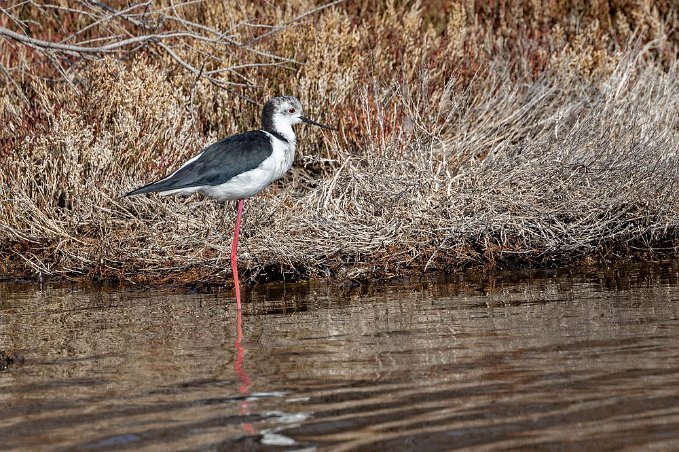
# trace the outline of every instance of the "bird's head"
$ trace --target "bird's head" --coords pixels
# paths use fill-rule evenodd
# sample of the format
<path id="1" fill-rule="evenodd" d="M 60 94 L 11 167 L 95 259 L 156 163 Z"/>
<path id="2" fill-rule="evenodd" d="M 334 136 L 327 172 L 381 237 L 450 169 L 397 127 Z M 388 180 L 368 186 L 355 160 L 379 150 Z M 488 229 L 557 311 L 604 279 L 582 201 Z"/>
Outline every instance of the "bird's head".
<path id="1" fill-rule="evenodd" d="M 303 116 L 302 113 L 302 106 L 300 102 L 296 97 L 290 96 L 282 96 L 270 99 L 265 105 L 262 112 L 262 124 L 264 130 L 270 130 L 278 132 L 284 130 L 292 125 L 303 122 L 327 129 L 332 130 L 338 130 L 335 128 L 321 124 Z"/>

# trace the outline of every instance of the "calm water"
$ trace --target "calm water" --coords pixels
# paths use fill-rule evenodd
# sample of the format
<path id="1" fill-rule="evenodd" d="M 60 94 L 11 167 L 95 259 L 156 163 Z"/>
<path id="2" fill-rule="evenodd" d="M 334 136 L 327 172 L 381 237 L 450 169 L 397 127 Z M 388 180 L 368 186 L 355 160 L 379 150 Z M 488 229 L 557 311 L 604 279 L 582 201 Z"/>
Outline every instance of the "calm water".
<path id="1" fill-rule="evenodd" d="M 584 272 L 518 273 L 417 286 L 371 289 L 349 292 L 316 285 L 265 286 L 254 290 L 239 319 L 230 293 L 206 294 L 173 293 L 170 289 L 148 291 L 0 285 L 0 351 L 23 354 L 25 362 L 0 371 L 0 448 L 155 449 L 403 450 L 496 449 L 679 449 L 679 264 Z"/>

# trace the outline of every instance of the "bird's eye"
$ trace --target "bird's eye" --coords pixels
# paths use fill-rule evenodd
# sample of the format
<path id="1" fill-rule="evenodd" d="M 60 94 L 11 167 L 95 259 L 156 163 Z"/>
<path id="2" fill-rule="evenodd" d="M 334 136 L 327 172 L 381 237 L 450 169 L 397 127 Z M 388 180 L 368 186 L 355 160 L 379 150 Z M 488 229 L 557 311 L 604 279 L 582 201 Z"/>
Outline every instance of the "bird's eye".
<path id="1" fill-rule="evenodd" d="M 296 110 L 295 108 L 291 108 L 287 111 L 291 114 L 293 114 L 297 111 Z"/>

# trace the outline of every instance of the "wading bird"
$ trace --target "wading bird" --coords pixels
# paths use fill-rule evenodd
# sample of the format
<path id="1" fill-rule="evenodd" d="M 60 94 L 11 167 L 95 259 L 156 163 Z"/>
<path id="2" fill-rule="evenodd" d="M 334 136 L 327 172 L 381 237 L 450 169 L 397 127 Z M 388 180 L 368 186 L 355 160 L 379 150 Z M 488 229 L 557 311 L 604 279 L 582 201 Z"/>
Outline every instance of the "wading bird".
<path id="1" fill-rule="evenodd" d="M 237 255 L 238 239 L 244 200 L 256 194 L 286 173 L 293 163 L 296 146 L 296 137 L 291 125 L 303 122 L 331 130 L 338 130 L 319 123 L 302 116 L 302 106 L 297 98 L 289 96 L 271 98 L 262 109 L 262 129 L 231 136 L 209 146 L 165 178 L 129 192 L 124 196 L 130 196 L 153 192 L 163 195 L 188 195 L 199 192 L 220 201 L 229 200 L 237 200 L 237 215 L 231 253 L 231 262 L 238 310 L 241 310 L 239 283 L 237 268 Z"/>

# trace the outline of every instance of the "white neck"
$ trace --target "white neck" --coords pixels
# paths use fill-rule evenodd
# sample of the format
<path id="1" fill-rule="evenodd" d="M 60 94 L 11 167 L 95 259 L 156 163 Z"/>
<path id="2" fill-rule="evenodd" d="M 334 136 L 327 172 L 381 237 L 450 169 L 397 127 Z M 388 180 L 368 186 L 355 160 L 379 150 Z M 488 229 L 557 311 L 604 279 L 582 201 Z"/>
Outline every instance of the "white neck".
<path id="1" fill-rule="evenodd" d="M 293 145 L 296 141 L 296 137 L 291 124 L 289 120 L 280 115 L 274 115 L 273 120 L 273 125 L 274 131 L 281 135 Z"/>

